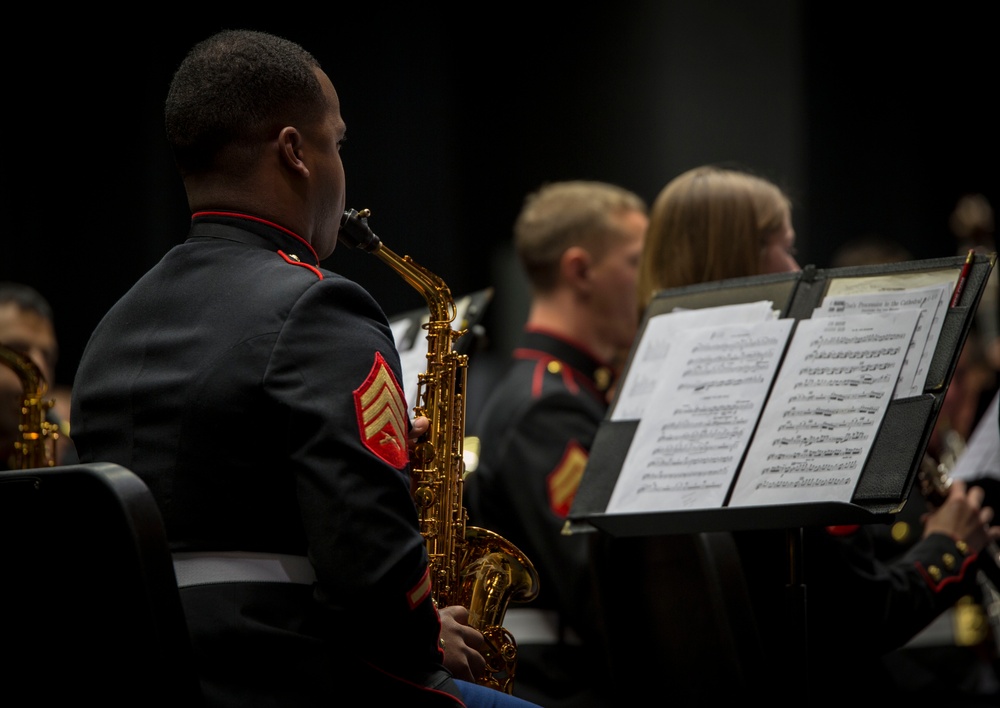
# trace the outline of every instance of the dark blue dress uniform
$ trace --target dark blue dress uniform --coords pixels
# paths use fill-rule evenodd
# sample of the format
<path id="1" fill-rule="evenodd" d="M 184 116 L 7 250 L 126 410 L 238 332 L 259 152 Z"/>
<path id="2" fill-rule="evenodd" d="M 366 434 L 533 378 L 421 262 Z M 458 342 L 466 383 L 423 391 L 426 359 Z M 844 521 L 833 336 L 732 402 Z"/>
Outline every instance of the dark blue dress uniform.
<path id="1" fill-rule="evenodd" d="M 278 569 L 281 578 L 227 575 L 196 579 L 180 591 L 209 705 L 330 706 L 357 695 L 385 705 L 462 705 L 438 644 L 440 622 L 430 595 L 426 551 L 409 488 L 407 437 L 410 420 L 400 386 L 400 363 L 383 310 L 359 284 L 322 268 L 307 242 L 279 226 L 242 214 L 195 213 L 188 240 L 172 249 L 117 302 L 97 326 L 86 348 L 74 384 L 72 431 L 82 461 L 116 462 L 141 476 L 158 500 L 175 557 L 214 560 L 240 554 L 259 556 Z"/>
<path id="2" fill-rule="evenodd" d="M 539 574 L 539 594 L 524 610 L 553 611 L 556 628 L 568 630 L 547 649 L 526 646 L 521 640 L 515 692 L 545 705 L 545 698 L 562 698 L 565 691 L 572 691 L 582 675 L 588 680 L 594 676 L 575 642 L 580 638 L 591 644 L 596 641 L 596 610 L 591 573 L 591 534 L 566 535 L 562 532 L 599 425 L 606 412 L 612 369 L 577 344 L 542 331 L 528 329 L 522 333 L 509 366 L 481 410 L 474 433 L 480 438 L 480 457 L 477 469 L 466 478 L 463 499 L 469 513 L 469 524 L 490 529 L 507 538 L 529 557 Z M 569 663 L 572 676 L 561 676 L 562 667 Z M 528 693 L 529 684 L 542 690 L 540 695 Z M 511 613 L 521 608 L 512 604 Z"/>

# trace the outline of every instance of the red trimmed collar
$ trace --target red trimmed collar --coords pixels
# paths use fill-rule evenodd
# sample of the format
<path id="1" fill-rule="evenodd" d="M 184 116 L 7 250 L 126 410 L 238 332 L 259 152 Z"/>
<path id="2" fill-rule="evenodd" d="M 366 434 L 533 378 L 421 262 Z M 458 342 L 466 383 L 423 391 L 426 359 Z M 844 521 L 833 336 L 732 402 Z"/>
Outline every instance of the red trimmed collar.
<path id="1" fill-rule="evenodd" d="M 527 333 L 531 333 L 540 334 L 560 341 L 571 346 L 591 358 L 598 366 L 611 366 L 605 361 L 586 346 L 581 343 L 562 334 L 546 328 L 535 325 L 525 325 L 523 329 Z"/>
<path id="2" fill-rule="evenodd" d="M 238 212 L 220 211 L 200 211 L 192 214 L 192 222 L 200 217 L 209 217 L 213 216 L 237 219 L 241 219 L 262 224 L 278 230 L 295 239 L 308 249 L 318 263 L 319 261 L 318 256 L 310 243 L 304 238 L 292 231 L 274 222 L 255 216 Z"/>

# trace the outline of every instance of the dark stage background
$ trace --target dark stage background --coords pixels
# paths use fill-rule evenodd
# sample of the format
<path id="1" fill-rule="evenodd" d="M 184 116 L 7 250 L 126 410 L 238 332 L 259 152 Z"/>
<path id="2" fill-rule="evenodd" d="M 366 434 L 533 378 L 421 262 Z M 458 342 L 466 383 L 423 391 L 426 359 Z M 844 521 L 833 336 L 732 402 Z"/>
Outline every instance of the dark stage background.
<path id="1" fill-rule="evenodd" d="M 171 246 L 183 240 L 189 214 L 163 138 L 161 107 L 172 71 L 190 45 L 219 28 L 239 26 L 266 29 L 300 41 L 318 57 L 340 93 L 349 139 L 344 151 L 349 207 L 372 209 L 371 225 L 389 247 L 442 275 L 456 295 L 493 285 L 497 295 L 489 311 L 484 366 L 503 357 L 523 317 L 527 293 L 510 254 L 510 228 L 525 194 L 546 181 L 571 178 L 601 179 L 629 186 L 651 202 L 667 180 L 698 163 L 729 162 L 749 167 L 782 184 L 794 198 L 800 262 L 826 266 L 837 246 L 852 237 L 876 233 L 903 242 L 917 258 L 953 255 L 957 246 L 946 221 L 959 196 L 978 191 L 1000 207 L 997 168 L 997 35 L 984 4 L 957 3 L 872 15 L 871 4 L 770 0 L 755 2 L 710 0 L 583 4 L 542 13 L 537 5 L 501 4 L 458 13 L 366 3 L 316 13 L 272 6 L 264 19 L 244 11 L 179 20 L 149 8 L 141 20 L 122 15 L 105 26 L 89 16 L 77 26 L 66 16 L 8 23 L 3 53 L 7 87 L 2 195 L 6 221 L 0 251 L 0 278 L 30 282 L 52 300 L 62 351 L 56 383 L 71 384 L 86 339 L 104 311 Z M 366 284 L 390 315 L 423 305 L 421 299 L 379 260 L 341 247 L 326 264 Z"/>

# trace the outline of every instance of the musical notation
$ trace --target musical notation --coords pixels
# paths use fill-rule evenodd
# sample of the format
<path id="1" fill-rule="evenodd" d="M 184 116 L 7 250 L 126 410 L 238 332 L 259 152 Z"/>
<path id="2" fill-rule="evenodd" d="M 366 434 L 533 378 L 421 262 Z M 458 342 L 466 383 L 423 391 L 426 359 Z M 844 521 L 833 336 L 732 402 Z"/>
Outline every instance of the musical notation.
<path id="1" fill-rule="evenodd" d="M 666 360 L 680 333 L 689 329 L 700 329 L 732 324 L 742 324 L 774 320 L 773 304 L 770 300 L 728 306 L 716 307 L 705 310 L 676 311 L 652 317 L 645 326 L 625 377 L 619 387 L 619 393 L 608 414 L 612 420 L 641 420 L 644 411 L 653 399 L 651 395 L 662 376 Z M 686 360 L 692 360 L 699 356 L 704 356 L 708 349 L 702 349 L 696 353 L 692 350 Z M 697 392 L 721 388 L 717 382 L 709 386 L 704 386 Z M 729 385 L 742 385 L 735 378 Z M 686 364 L 671 364 L 671 366 L 685 366 Z"/>
<path id="2" fill-rule="evenodd" d="M 651 368 L 637 381 L 656 382 L 645 394 L 647 401 L 607 507 L 609 513 L 801 502 L 803 494 L 814 500 L 849 501 L 895 387 L 920 315 L 917 309 L 820 317 L 800 321 L 770 319 L 748 323 L 730 323 L 678 331 L 654 374 Z"/>
<path id="3" fill-rule="evenodd" d="M 926 378 L 929 366 L 943 324 L 948 290 L 947 282 L 938 282 L 930 285 L 903 292 L 895 288 L 887 290 L 879 289 L 827 297 L 813 313 L 814 318 L 848 316 L 854 314 L 875 314 L 914 310 L 919 312 L 916 327 L 908 340 L 898 339 L 900 347 L 905 345 L 906 351 L 893 393 L 895 398 L 921 394 Z M 856 353 L 865 353 L 863 359 L 878 355 L 866 345 L 883 345 L 894 335 L 887 333 L 872 333 L 859 338 L 853 338 L 850 343 L 856 345 L 853 349 L 836 349 L 837 356 L 848 358 L 857 358 Z M 825 334 L 820 344 L 832 344 L 847 343 L 848 339 L 839 335 L 828 338 Z M 819 358 L 819 351 L 812 353 L 813 358 Z"/>
<path id="4" fill-rule="evenodd" d="M 915 310 L 822 317 L 800 321 L 760 421 L 728 504 L 734 506 L 785 503 L 801 499 L 805 489 L 810 500 L 849 501 L 897 382 L 920 313 Z M 827 366 L 804 365 L 816 361 L 832 362 Z M 859 346 L 876 341 L 880 346 Z"/>
<path id="5" fill-rule="evenodd" d="M 772 382 L 792 328 L 792 321 L 768 319 L 749 324 L 728 324 L 707 328 L 688 329 L 677 334 L 661 367 L 655 390 L 649 393 L 649 400 L 666 402 L 661 406 L 649 405 L 640 422 L 608 507 L 608 512 L 623 511 L 720 506 L 725 499 Z"/>
<path id="6" fill-rule="evenodd" d="M 851 500 L 889 406 L 895 398 L 922 395 L 954 282 L 953 268 L 936 271 L 830 279 L 822 303 L 808 316 L 782 321 L 756 303 L 653 315 L 646 322 L 608 418 L 636 423 L 628 451 L 605 511 L 616 513 Z"/>

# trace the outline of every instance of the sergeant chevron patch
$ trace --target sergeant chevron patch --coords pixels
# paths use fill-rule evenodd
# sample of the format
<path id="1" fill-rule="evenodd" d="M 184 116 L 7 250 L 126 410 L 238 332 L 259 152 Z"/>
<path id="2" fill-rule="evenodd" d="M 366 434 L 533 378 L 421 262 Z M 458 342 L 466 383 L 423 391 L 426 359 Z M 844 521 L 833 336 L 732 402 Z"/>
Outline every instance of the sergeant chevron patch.
<path id="1" fill-rule="evenodd" d="M 576 440 L 570 440 L 558 465 L 549 474 L 547 478 L 547 488 L 550 506 L 554 514 L 562 518 L 567 517 L 585 469 L 589 456 L 586 450 Z"/>
<path id="2" fill-rule="evenodd" d="M 373 366 L 365 381 L 354 393 L 356 409 L 362 442 L 377 456 L 397 469 L 401 469 L 408 463 L 407 438 L 408 423 L 406 407 L 402 391 L 391 370 L 380 353 L 376 352 Z"/>

